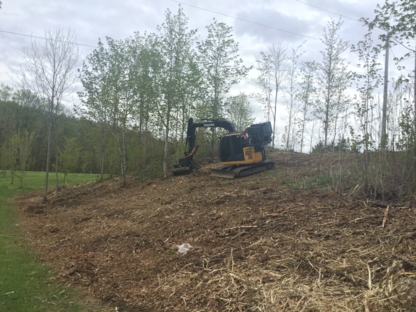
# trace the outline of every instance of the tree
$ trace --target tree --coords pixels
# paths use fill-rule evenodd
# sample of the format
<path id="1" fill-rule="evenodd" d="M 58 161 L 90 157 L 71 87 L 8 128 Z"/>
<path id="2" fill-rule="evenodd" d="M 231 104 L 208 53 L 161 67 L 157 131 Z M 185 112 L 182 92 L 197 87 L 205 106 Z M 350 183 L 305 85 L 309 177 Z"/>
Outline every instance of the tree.
<path id="1" fill-rule="evenodd" d="M 11 182 L 12 185 L 16 171 L 20 172 L 19 178 L 20 184 L 20 189 L 23 185 L 23 182 L 26 170 L 30 162 L 31 147 L 33 140 L 33 134 L 31 134 L 26 130 L 18 130 L 10 139 L 7 145 L 8 153 L 7 157 L 12 179 Z"/>
<path id="2" fill-rule="evenodd" d="M 135 96 L 133 110 L 135 128 L 138 133 L 138 143 L 140 147 L 141 154 L 141 159 L 137 159 L 143 168 L 148 151 L 147 148 L 149 133 L 149 128 L 151 127 L 152 117 L 156 112 L 156 103 L 160 102 L 161 86 L 159 82 L 163 63 L 162 58 L 158 50 L 158 37 L 154 34 L 144 34 L 143 36 L 136 32 L 134 37 L 128 40 L 127 45 L 127 52 L 131 61 L 131 71 L 129 71 L 129 80 Z"/>
<path id="3" fill-rule="evenodd" d="M 185 16 L 181 7 L 179 7 L 177 14 L 173 16 L 168 9 L 165 15 L 165 23 L 158 27 L 160 33 L 159 38 L 158 50 L 161 56 L 162 66 L 160 73 L 159 81 L 161 88 L 161 93 L 160 103 L 156 101 L 158 118 L 163 125 L 164 131 L 164 143 L 163 172 L 165 177 L 167 177 L 169 136 L 172 126 L 174 113 L 179 109 L 179 105 L 183 100 L 184 93 L 180 91 L 186 80 L 184 72 L 190 60 L 191 48 L 196 30 L 192 30 L 188 31 L 188 20 Z"/>
<path id="4" fill-rule="evenodd" d="M 4 176 L 5 178 L 6 170 L 10 170 L 11 178 L 11 184 L 13 184 L 16 167 L 15 169 L 15 161 L 16 157 L 15 153 L 15 149 L 12 148 L 10 143 L 10 139 L 9 139 L 1 146 L 0 153 L 1 159 L 0 157 L 0 162 L 3 178 Z"/>
<path id="5" fill-rule="evenodd" d="M 20 189 L 23 185 L 24 176 L 28 166 L 32 160 L 31 157 L 31 150 L 33 142 L 34 135 L 30 133 L 26 130 L 22 130 L 17 133 L 16 137 L 18 144 L 18 151 L 17 155 L 18 157 L 17 166 L 16 166 L 20 173 L 19 179 L 20 181 Z"/>
<path id="6" fill-rule="evenodd" d="M 273 121 L 273 133 L 272 146 L 274 149 L 275 143 L 275 137 L 277 137 L 276 129 L 277 107 L 277 101 L 278 95 L 287 77 L 288 67 L 288 63 L 287 48 L 283 46 L 282 42 L 279 42 L 268 47 L 267 52 L 260 52 L 260 59 L 257 60 L 259 68 L 261 68 L 259 79 L 266 96 L 270 99 L 272 85 L 274 90 L 274 103 L 272 106 L 270 100 L 266 100 L 268 105 L 267 110 L 267 116 L 272 115 Z M 269 86 L 266 85 L 270 82 Z"/>
<path id="7" fill-rule="evenodd" d="M 402 46 L 409 51 L 403 56 L 395 58 L 396 62 L 399 63 L 411 55 L 414 54 L 414 65 L 413 94 L 413 110 L 414 128 L 413 130 L 416 134 L 416 45 L 412 42 L 416 35 L 416 3 L 412 0 L 400 0 L 393 2 L 386 0 L 383 6 L 378 4 L 375 11 L 376 15 L 372 21 L 364 18 L 360 19 L 371 29 L 380 28 L 386 32 L 380 35 L 379 38 L 384 44 L 383 46 L 386 51 L 385 71 L 384 80 L 384 91 L 382 117 L 381 150 L 384 151 L 387 144 L 387 118 L 388 82 L 388 54 L 391 43 L 393 42 Z M 416 185 L 416 137 L 415 135 L 413 147 L 414 158 L 413 173 L 414 185 Z M 400 70 L 403 66 L 398 66 Z"/>
<path id="8" fill-rule="evenodd" d="M 211 118 L 219 118 L 223 116 L 224 110 L 225 98 L 232 86 L 240 82 L 241 79 L 246 76 L 251 68 L 243 65 L 243 61 L 238 54 L 239 48 L 232 35 L 232 28 L 224 23 L 218 22 L 214 19 L 213 23 L 207 26 L 208 35 L 206 39 L 198 43 L 198 48 L 200 55 L 200 59 L 202 75 L 203 91 L 203 96 L 209 108 Z M 211 152 L 214 156 L 214 142 L 216 142 L 216 129 L 212 128 Z"/>
<path id="9" fill-rule="evenodd" d="M 243 130 L 254 122 L 255 118 L 252 118 L 253 110 L 250 104 L 248 96 L 244 93 L 242 91 L 239 95 L 230 97 L 227 102 L 226 109 L 226 116 L 227 120 L 234 124 L 235 128 L 239 131 Z"/>
<path id="10" fill-rule="evenodd" d="M 234 41 L 232 34 L 232 28 L 224 23 L 218 22 L 214 19 L 213 23 L 207 26 L 208 36 L 204 41 L 198 42 L 198 47 L 203 76 L 203 84 L 205 98 L 210 109 L 212 118 L 218 118 L 222 116 L 225 97 L 232 86 L 240 82 L 241 78 L 246 76 L 250 68 L 243 65 L 243 60 L 239 57 L 238 50 L 238 43 Z"/>
<path id="11" fill-rule="evenodd" d="M 288 70 L 289 90 L 289 96 L 290 98 L 288 107 L 289 115 L 287 129 L 287 133 L 286 150 L 289 150 L 289 145 L 291 138 L 292 125 L 294 120 L 295 112 L 296 108 L 296 86 L 298 66 L 298 62 L 300 57 L 304 52 L 300 53 L 297 51 L 301 48 L 303 44 L 295 48 L 292 47 L 290 52 Z"/>
<path id="12" fill-rule="evenodd" d="M 362 62 L 359 67 L 363 69 L 365 73 L 356 75 L 358 95 L 358 98 L 355 105 L 355 112 L 360 124 L 363 136 L 364 149 L 367 153 L 372 139 L 370 136 L 369 125 L 370 127 L 369 113 L 372 108 L 371 104 L 374 97 L 373 93 L 381 82 L 381 76 L 379 72 L 381 68 L 378 62 L 378 58 L 380 51 L 379 47 L 374 46 L 371 36 L 371 31 L 365 35 L 365 36 L 363 41 L 359 41 L 356 45 L 351 45 L 351 51 L 356 53 L 360 61 Z"/>
<path id="13" fill-rule="evenodd" d="M 3 101 L 10 101 L 12 98 L 13 88 L 10 87 L 2 83 L 0 85 L 0 100 Z"/>
<path id="14" fill-rule="evenodd" d="M 77 112 L 82 116 L 94 121 L 100 135 L 97 142 L 99 152 L 100 172 L 100 180 L 103 181 L 104 172 L 105 156 L 106 143 L 108 139 L 109 125 L 111 112 L 109 100 L 109 71 L 109 57 L 108 52 L 105 48 L 101 40 L 99 40 L 97 48 L 83 61 L 82 69 L 79 70 L 80 79 L 85 91 L 77 93 L 83 104 L 83 107 L 77 107 Z"/>
<path id="15" fill-rule="evenodd" d="M 49 30 L 45 31 L 45 40 L 43 46 L 33 39 L 30 47 L 24 49 L 25 61 L 23 80 L 35 88 L 38 96 L 47 99 L 48 105 L 47 109 L 48 119 L 48 128 L 44 193 L 43 197 L 46 202 L 47 199 L 51 144 L 54 134 L 52 129 L 56 128 L 56 117 L 62 104 L 64 96 L 75 81 L 74 69 L 78 60 L 78 52 L 74 33 L 69 30 L 65 33 L 64 29 L 59 27 L 54 30 Z M 56 180 L 58 190 L 58 179 L 57 182 Z"/>
<path id="16" fill-rule="evenodd" d="M 110 117 L 112 124 L 111 132 L 116 139 L 118 144 L 120 174 L 123 176 L 122 185 L 125 186 L 127 182 L 126 135 L 128 125 L 132 118 L 133 113 L 134 95 L 134 90 L 130 89 L 130 69 L 131 61 L 127 56 L 125 42 L 121 41 L 117 41 L 107 37 L 109 62 L 108 75 L 108 98 L 110 105 Z"/>
<path id="17" fill-rule="evenodd" d="M 64 182 L 66 182 L 66 178 L 68 174 L 68 173 L 73 172 L 78 168 L 81 154 L 81 147 L 79 143 L 77 142 L 76 138 L 65 138 L 65 144 L 63 150 L 60 151 L 60 159 L 62 171 L 64 172 Z"/>
<path id="18" fill-rule="evenodd" d="M 300 112 L 301 116 L 300 131 L 300 151 L 302 154 L 304 142 L 305 127 L 306 123 L 309 119 L 309 115 L 313 105 L 314 99 L 316 95 L 316 79 L 315 74 L 319 65 L 313 61 L 311 62 L 306 62 L 302 63 L 300 73 L 300 92 L 295 96 L 301 101 Z"/>
<path id="19" fill-rule="evenodd" d="M 403 46 L 403 41 L 407 41 L 405 46 L 409 51 L 406 55 L 401 58 L 398 58 L 397 61 L 401 61 L 412 54 L 414 54 L 414 65 L 413 88 L 413 119 L 414 127 L 413 131 L 416 135 L 416 132 L 416 42 L 414 46 L 410 47 L 410 40 L 414 40 L 416 36 L 416 3 L 411 0 L 402 0 L 397 2 L 397 10 L 393 4 L 392 10 L 397 24 L 395 30 Z M 414 185 L 416 185 L 416 136 L 414 134 L 414 142 L 413 146 L 414 154 L 414 162 L 413 166 L 414 172 L 413 171 L 414 179 Z"/>
<path id="20" fill-rule="evenodd" d="M 39 111 L 43 109 L 42 105 L 43 103 L 41 99 L 35 93 L 30 90 L 21 89 L 14 92 L 12 98 L 13 102 L 17 103 L 20 107 L 20 111 L 19 115 L 17 119 L 17 128 L 26 129 L 33 127 L 38 120 L 33 114 L 35 110 L 39 109 Z"/>
<path id="21" fill-rule="evenodd" d="M 266 120 L 270 122 L 272 106 L 271 96 L 273 91 L 271 87 L 272 79 L 272 68 L 270 60 L 270 56 L 264 52 L 260 52 L 260 54 L 256 56 L 257 69 L 259 73 L 256 81 L 258 85 L 259 85 L 261 89 L 261 93 L 256 96 L 261 103 L 263 104 L 263 108 L 265 113 Z"/>
<path id="22" fill-rule="evenodd" d="M 340 21 L 336 22 L 332 20 L 328 24 L 324 29 L 324 33 L 323 38 L 319 38 L 324 45 L 324 49 L 321 53 L 323 58 L 322 62 L 318 66 L 318 78 L 322 97 L 324 101 L 319 103 L 315 111 L 318 116 L 324 123 L 324 142 L 323 142 L 325 149 L 328 145 L 328 133 L 333 116 L 337 113 L 337 107 L 334 98 L 338 92 L 337 87 L 337 79 L 340 77 L 344 61 L 342 54 L 348 49 L 348 42 L 341 39 L 338 33 L 343 23 Z"/>

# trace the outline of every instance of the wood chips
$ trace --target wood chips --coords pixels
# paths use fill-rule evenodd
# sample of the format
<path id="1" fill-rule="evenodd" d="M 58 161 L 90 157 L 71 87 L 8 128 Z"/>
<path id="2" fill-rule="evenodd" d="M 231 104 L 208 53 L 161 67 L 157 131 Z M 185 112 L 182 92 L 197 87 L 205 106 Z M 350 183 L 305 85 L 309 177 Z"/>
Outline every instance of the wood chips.
<path id="1" fill-rule="evenodd" d="M 121 188 L 118 180 L 68 187 L 56 196 L 51 197 L 50 204 L 41 205 L 41 192 L 22 195 L 14 201 L 20 212 L 21 221 L 29 246 L 35 250 L 41 259 L 55 269 L 57 278 L 65 284 L 82 287 L 89 294 L 123 311 L 410 311 L 416 308 L 416 214 L 412 204 L 389 204 L 389 208 L 353 198 L 354 189 L 339 193 L 331 191 L 331 185 L 322 185 L 315 181 L 318 156 L 276 152 L 268 158 L 276 161 L 276 169 L 241 179 L 227 180 L 210 177 L 207 167 L 192 175 L 139 183 L 132 180 L 127 188 Z M 177 253 L 177 246 L 188 242 L 192 246 L 186 254 Z M 333 160 L 326 160 L 328 169 L 336 160 L 334 155 Z"/>

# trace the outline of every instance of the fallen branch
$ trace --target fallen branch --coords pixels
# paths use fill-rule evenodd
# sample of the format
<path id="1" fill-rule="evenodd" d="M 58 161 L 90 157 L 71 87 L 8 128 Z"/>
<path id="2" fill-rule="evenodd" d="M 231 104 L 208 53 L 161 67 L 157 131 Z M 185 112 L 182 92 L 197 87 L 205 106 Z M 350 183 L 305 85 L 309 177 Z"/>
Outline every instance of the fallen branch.
<path id="1" fill-rule="evenodd" d="M 389 211 L 390 206 L 387 206 L 386 210 L 385 211 L 384 217 L 382 223 L 382 228 L 386 227 L 385 226 L 385 224 L 387 220 L 387 218 Z"/>

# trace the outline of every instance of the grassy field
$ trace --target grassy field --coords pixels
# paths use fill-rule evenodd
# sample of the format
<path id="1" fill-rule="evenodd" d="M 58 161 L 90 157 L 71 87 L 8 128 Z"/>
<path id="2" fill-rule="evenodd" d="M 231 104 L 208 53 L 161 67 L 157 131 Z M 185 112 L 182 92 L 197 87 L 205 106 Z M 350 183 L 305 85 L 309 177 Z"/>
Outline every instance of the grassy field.
<path id="1" fill-rule="evenodd" d="M 43 188 L 45 174 L 41 172 L 27 172 L 23 184 L 23 188 L 19 188 L 20 183 L 15 179 L 14 184 L 10 185 L 11 179 L 10 174 L 0 175 L 0 311 L 100 311 L 107 309 L 87 301 L 77 290 L 65 288 L 52 280 L 52 275 L 49 269 L 36 261 L 35 255 L 25 247 L 25 243 L 20 233 L 19 224 L 17 213 L 8 203 L 8 199 L 19 193 Z M 67 184 L 76 184 L 96 180 L 98 175 L 92 174 L 68 174 L 67 179 Z M 55 183 L 54 173 L 49 180 L 49 185 L 53 187 Z M 59 179 L 63 179 L 63 175 Z"/>

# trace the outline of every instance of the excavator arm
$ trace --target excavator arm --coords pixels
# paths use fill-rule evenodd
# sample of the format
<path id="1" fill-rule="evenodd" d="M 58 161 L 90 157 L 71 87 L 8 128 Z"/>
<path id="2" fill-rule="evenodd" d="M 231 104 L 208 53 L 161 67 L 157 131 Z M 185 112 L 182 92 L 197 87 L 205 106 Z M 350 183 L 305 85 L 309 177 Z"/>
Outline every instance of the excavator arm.
<path id="1" fill-rule="evenodd" d="M 215 127 L 223 128 L 230 133 L 236 131 L 234 127 L 230 122 L 226 120 L 214 119 L 204 119 L 199 122 L 194 123 L 193 118 L 189 118 L 188 122 L 186 142 L 187 148 L 184 154 L 185 157 L 180 159 L 177 164 L 173 165 L 172 171 L 173 175 L 183 175 L 191 173 L 193 169 L 197 170 L 201 168 L 194 160 L 193 162 L 193 157 L 197 151 L 198 147 L 196 144 L 196 129 L 199 128 L 217 128 Z"/>

